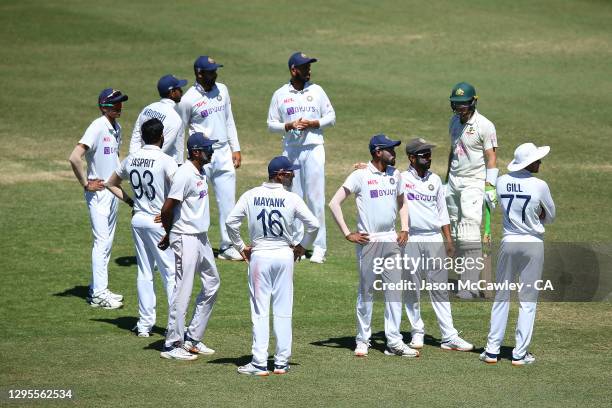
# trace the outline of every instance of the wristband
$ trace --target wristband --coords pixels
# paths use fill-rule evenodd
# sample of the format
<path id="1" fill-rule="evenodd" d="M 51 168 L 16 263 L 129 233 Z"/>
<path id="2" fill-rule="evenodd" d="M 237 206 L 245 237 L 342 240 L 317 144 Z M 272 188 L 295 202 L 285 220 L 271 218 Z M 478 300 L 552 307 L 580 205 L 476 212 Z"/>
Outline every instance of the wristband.
<path id="1" fill-rule="evenodd" d="M 496 185 L 497 177 L 498 177 L 499 169 L 495 168 L 487 168 L 486 171 L 486 182 L 494 186 Z"/>

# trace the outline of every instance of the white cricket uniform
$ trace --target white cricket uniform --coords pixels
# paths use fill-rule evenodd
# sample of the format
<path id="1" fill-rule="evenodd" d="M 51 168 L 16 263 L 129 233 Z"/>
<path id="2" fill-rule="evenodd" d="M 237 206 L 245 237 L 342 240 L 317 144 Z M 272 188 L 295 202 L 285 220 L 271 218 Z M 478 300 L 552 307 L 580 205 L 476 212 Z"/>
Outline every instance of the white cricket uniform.
<path id="1" fill-rule="evenodd" d="M 343 187 L 355 194 L 358 213 L 357 232 L 368 233 L 370 242 L 364 245 L 356 244 L 356 251 L 360 280 L 356 306 L 357 324 L 356 342 L 368 342 L 371 336 L 371 322 L 373 306 L 374 282 L 380 278 L 374 273 L 372 261 L 375 257 L 386 258 L 392 258 L 400 254 L 400 249 L 397 243 L 396 222 L 398 210 L 397 199 L 404 193 L 399 171 L 389 166 L 386 172 L 381 172 L 370 162 L 366 168 L 356 170 L 343 182 Z M 385 291 L 385 306 L 384 319 L 385 333 L 388 347 L 392 347 L 403 341 L 400 329 L 402 310 L 402 301 L 389 301 L 391 296 Z M 401 270 L 387 270 L 382 276 L 383 282 L 398 281 L 401 277 Z"/>
<path id="2" fill-rule="evenodd" d="M 154 289 L 153 274 L 154 267 L 157 264 L 169 304 L 175 286 L 174 255 L 171 249 L 161 250 L 156 246 L 166 233 L 160 223 L 155 223 L 154 219 L 161 211 L 165 198 L 168 194 L 172 178 L 178 167 L 174 159 L 162 151 L 157 145 L 146 145 L 122 161 L 116 172 L 119 177 L 130 181 L 134 199 L 134 214 L 132 218 L 132 234 L 136 251 L 138 268 L 137 281 L 137 286 L 139 305 L 139 320 L 137 324 L 138 332 L 150 332 L 156 322 L 156 298 Z"/>
<path id="3" fill-rule="evenodd" d="M 325 155 L 323 135 L 323 129 L 335 125 L 335 112 L 327 95 L 319 85 L 307 82 L 302 91 L 295 90 L 289 82 L 274 92 L 270 105 L 267 122 L 269 131 L 283 134 L 283 153 L 292 163 L 302 166 L 299 170 L 294 171 L 295 176 L 292 187 L 292 191 L 302 197 L 310 209 L 319 221 L 320 228 L 313 246 L 325 252 L 327 248 L 326 241 L 325 210 Z M 300 118 L 319 121 L 319 129 L 310 128 L 301 131 L 293 130 L 285 132 L 285 123 L 296 120 Z M 295 230 L 294 242 L 300 242 L 303 235 L 303 228 L 298 221 Z"/>
<path id="4" fill-rule="evenodd" d="M 170 245 L 175 255 L 175 267 L 176 285 L 169 310 L 168 324 L 165 345 L 169 347 L 176 342 L 182 343 L 185 337 L 198 342 L 202 339 L 215 302 L 218 289 L 220 285 L 220 279 L 215 263 L 213 251 L 207 236 L 209 224 L 209 207 L 208 190 L 205 173 L 198 171 L 191 161 L 186 161 L 176 172 L 172 181 L 168 198 L 179 201 L 174 210 L 173 224 L 170 236 Z M 185 317 L 192 291 L 194 278 L 197 272 L 200 276 L 202 288 L 196 299 L 194 313 L 189 327 L 185 333 Z"/>
<path id="5" fill-rule="evenodd" d="M 405 253 L 416 258 L 427 258 L 445 260 L 446 254 L 441 231 L 441 227 L 450 223 L 440 176 L 429 171 L 421 178 L 411 165 L 407 171 L 402 172 L 401 176 L 405 194 L 409 204 L 409 224 L 410 238 L 405 247 Z M 429 294 L 441 333 L 442 341 L 449 341 L 459 334 L 453 324 L 448 292 L 440 290 L 430 290 Z M 405 309 L 412 327 L 412 334 L 425 334 L 425 328 L 420 312 L 420 291 L 406 291 Z M 421 278 L 431 283 L 448 281 L 448 271 L 441 262 L 430 267 L 422 266 L 416 271 L 407 271 L 420 288 Z"/>
<path id="6" fill-rule="evenodd" d="M 163 132 L 164 142 L 161 150 L 165 153 L 173 158 L 178 164 L 182 164 L 184 160 L 184 127 L 182 119 L 175 109 L 177 105 L 173 100 L 164 97 L 160 101 L 152 103 L 144 108 L 139 115 L 134 125 L 130 146 L 129 153 L 132 154 L 136 152 L 146 144 L 142 141 L 141 128 L 142 124 L 151 119 L 156 118 L 162 122 L 164 127 Z"/>
<path id="7" fill-rule="evenodd" d="M 242 195 L 227 219 L 227 229 L 234 246 L 241 251 L 246 247 L 240 236 L 240 226 L 243 218 L 247 216 L 250 241 L 253 247 L 248 270 L 249 290 L 253 330 L 252 363 L 259 366 L 267 366 L 269 335 L 269 316 L 270 300 L 273 305 L 273 323 L 276 340 L 275 365 L 287 365 L 291 356 L 293 288 L 293 267 L 294 263 L 292 245 L 294 219 L 300 219 L 306 227 L 302 246 L 307 245 L 314 240 L 318 227 L 318 221 L 298 195 L 287 191 L 279 183 L 263 183 L 262 186 L 249 190 Z"/>
<path id="8" fill-rule="evenodd" d="M 211 163 L 205 166 L 206 173 L 211 181 L 214 191 L 219 213 L 219 220 L 221 239 L 219 248 L 223 250 L 232 245 L 227 233 L 225 223 L 227 216 L 235 205 L 236 173 L 232 159 L 232 153 L 241 151 L 231 107 L 231 102 L 227 87 L 223 84 L 217 82 L 210 92 L 206 92 L 200 84 L 196 83 L 183 95 L 177 109 L 190 135 L 197 132 L 202 132 L 207 139 L 219 140 L 213 145 L 214 153 Z"/>
<path id="9" fill-rule="evenodd" d="M 118 200 L 109 190 L 105 189 L 100 191 L 93 192 L 85 191 L 84 195 L 88 207 L 93 235 L 92 262 L 92 281 L 90 285 L 91 296 L 97 296 L 108 288 L 108 268 L 117 219 L 118 207 Z M 114 127 L 105 116 L 101 116 L 91 123 L 78 143 L 85 145 L 89 148 L 85 154 L 87 165 L 87 180 L 101 179 L 107 181 L 119 164 L 119 147 L 121 143 L 121 127 L 117 121 Z"/>
<path id="10" fill-rule="evenodd" d="M 533 331 L 538 293 L 534 286 L 534 282 L 541 278 L 544 260 L 544 224 L 552 223 L 556 215 L 555 206 L 547 183 L 531 175 L 529 171 L 523 169 L 499 177 L 497 181 L 497 192 L 503 212 L 503 236 L 500 247 L 496 273 L 497 282 L 513 282 L 518 275 L 518 280 L 526 285 L 519 293 L 519 311 L 516 329 L 516 342 L 512 354 L 515 359 L 522 359 L 528 351 Z M 491 326 L 485 351 L 491 354 L 498 354 L 503 341 L 508 317 L 510 302 L 510 292 L 501 290 L 496 293 L 491 314 Z M 542 208 L 545 213 L 544 220 L 539 220 Z"/>

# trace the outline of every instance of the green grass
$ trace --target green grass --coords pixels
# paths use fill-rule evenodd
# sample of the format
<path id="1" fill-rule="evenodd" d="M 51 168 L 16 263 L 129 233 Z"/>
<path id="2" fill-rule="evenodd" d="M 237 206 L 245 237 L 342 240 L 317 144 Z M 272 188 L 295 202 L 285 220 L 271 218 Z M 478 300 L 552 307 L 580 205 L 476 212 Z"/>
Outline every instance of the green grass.
<path id="1" fill-rule="evenodd" d="M 238 174 L 239 193 L 262 182 L 267 161 L 280 152 L 280 138 L 267 132 L 265 122 L 271 93 L 287 80 L 286 60 L 291 52 L 299 49 L 320 59 L 313 67 L 313 79 L 325 88 L 337 112 L 337 126 L 326 133 L 328 199 L 342 182 L 354 162 L 367 159 L 367 139 L 379 130 L 404 141 L 419 134 L 441 145 L 434 155 L 434 170 L 443 173 L 448 146 L 449 90 L 462 79 L 474 83 L 480 97 L 479 110 L 495 123 L 498 132 L 500 168 L 504 169 L 516 145 L 527 140 L 553 147 L 540 173 L 549 184 L 558 207 L 558 221 L 547 229 L 547 241 L 610 242 L 612 215 L 610 179 L 612 66 L 612 4 L 602 1 L 408 1 L 291 3 L 286 1 L 236 2 L 44 2 L 7 0 L 0 4 L 0 76 L 4 91 L 0 93 L 0 209 L 2 292 L 0 299 L 0 388 L 74 388 L 77 406 L 298 405 L 325 406 L 345 405 L 514 406 L 603 406 L 610 402 L 612 309 L 609 303 L 540 303 L 532 348 L 539 360 L 535 366 L 513 370 L 507 360 L 491 368 L 478 362 L 476 353 L 444 353 L 434 343 L 440 337 L 430 305 L 422 303 L 430 339 L 418 361 L 386 357 L 374 350 L 367 359 L 352 358 L 357 274 L 354 253 L 328 216 L 329 261 L 323 265 L 298 264 L 295 275 L 293 372 L 286 377 L 244 378 L 235 373 L 236 364 L 247 361 L 250 350 L 250 317 L 244 264 L 218 262 L 222 280 L 218 302 L 206 334 L 206 343 L 219 351 L 212 357 L 185 364 L 160 360 L 161 335 L 142 340 L 128 333 L 138 314 L 128 209 L 122 208 L 110 268 L 111 288 L 126 295 L 126 308 L 114 311 L 91 310 L 82 297 L 90 275 L 90 227 L 82 194 L 65 160 L 87 126 L 97 115 L 95 100 L 100 89 L 112 85 L 129 94 L 122 119 L 125 154 L 135 118 L 142 107 L 157 99 L 155 84 L 160 75 L 170 72 L 191 80 L 194 57 L 208 53 L 224 64 L 218 79 L 229 86 L 245 164 Z M 489 303 L 453 303 L 454 324 L 479 348 L 485 345 L 489 319 Z M 375 305 L 375 349 L 382 347 L 382 305 Z M 163 332 L 166 309 L 160 290 L 157 327 Z M 354 204 L 344 207 L 350 223 L 354 222 Z M 506 345 L 513 345 L 513 328 L 508 328 Z M 494 233 L 499 236 L 499 216 L 494 217 Z M 210 235 L 218 242 L 216 222 Z"/>

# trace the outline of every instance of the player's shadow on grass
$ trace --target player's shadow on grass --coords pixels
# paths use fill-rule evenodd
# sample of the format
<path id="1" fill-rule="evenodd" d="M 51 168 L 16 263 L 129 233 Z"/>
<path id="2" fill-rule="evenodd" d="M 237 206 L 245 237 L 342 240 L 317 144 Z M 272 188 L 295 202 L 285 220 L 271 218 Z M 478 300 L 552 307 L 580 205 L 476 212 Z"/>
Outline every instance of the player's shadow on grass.
<path id="1" fill-rule="evenodd" d="M 137 323 L 138 318 L 133 316 L 122 316 L 114 319 L 108 318 L 103 318 L 89 319 L 92 321 L 101 322 L 111 324 L 121 329 L 132 332 Z M 152 333 L 160 335 L 165 337 L 165 329 L 155 325 L 152 329 Z"/>
<path id="2" fill-rule="evenodd" d="M 338 337 L 312 342 L 310 344 L 315 346 L 337 348 L 343 348 L 351 350 L 354 350 L 356 344 L 354 336 L 347 336 L 345 337 Z M 381 332 L 373 333 L 370 339 L 371 346 L 369 348 L 383 352 L 384 352 L 385 348 L 385 336 L 383 331 L 379 331 Z"/>
<path id="3" fill-rule="evenodd" d="M 239 357 L 232 357 L 220 358 L 208 361 L 207 363 L 214 364 L 218 364 L 227 365 L 229 364 L 237 366 L 242 366 L 247 364 L 252 361 L 252 355 L 244 355 Z M 274 367 L 274 358 L 272 357 L 268 359 L 267 367 Z M 298 366 L 301 364 L 290 361 L 289 364 L 291 366 Z"/>
<path id="4" fill-rule="evenodd" d="M 78 297 L 84 299 L 88 298 L 89 292 L 89 287 L 87 286 L 75 286 L 72 288 L 67 289 L 64 291 L 53 294 L 53 296 L 64 297 Z"/>
<path id="5" fill-rule="evenodd" d="M 124 257 L 119 257 L 115 259 L 115 263 L 119 266 L 125 267 L 129 267 L 135 265 L 137 265 L 137 261 L 135 256 L 122 256 Z"/>

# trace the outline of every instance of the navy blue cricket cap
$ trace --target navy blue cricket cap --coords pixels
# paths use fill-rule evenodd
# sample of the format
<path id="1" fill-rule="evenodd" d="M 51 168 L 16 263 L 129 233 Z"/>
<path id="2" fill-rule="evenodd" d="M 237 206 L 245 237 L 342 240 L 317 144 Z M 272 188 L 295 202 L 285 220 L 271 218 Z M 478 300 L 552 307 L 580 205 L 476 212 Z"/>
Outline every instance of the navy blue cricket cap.
<path id="1" fill-rule="evenodd" d="M 107 88 L 103 90 L 99 93 L 98 104 L 101 106 L 105 106 L 109 107 L 117 103 L 127 101 L 129 96 L 123 94 L 120 90 L 115 89 L 111 88 Z"/>
<path id="2" fill-rule="evenodd" d="M 200 56 L 195 60 L 194 65 L 194 69 L 208 71 L 213 71 L 220 67 L 224 67 L 223 66 L 222 64 L 217 64 L 215 60 L 212 58 L 208 56 Z"/>
<path id="3" fill-rule="evenodd" d="M 157 84 L 157 88 L 160 95 L 162 97 L 166 96 L 171 89 L 180 88 L 186 86 L 188 82 L 187 80 L 182 80 L 178 79 L 170 74 L 161 77 Z"/>
<path id="4" fill-rule="evenodd" d="M 305 55 L 305 54 L 301 52 L 297 52 L 293 54 L 292 54 L 289 59 L 288 64 L 289 69 L 302 65 L 309 63 L 317 62 L 318 60 L 315 58 L 311 58 Z"/>
<path id="5" fill-rule="evenodd" d="M 194 150 L 206 150 L 212 147 L 218 140 L 209 139 L 205 137 L 203 133 L 197 132 L 189 136 L 187 143 L 187 148 L 189 151 Z"/>
<path id="6" fill-rule="evenodd" d="M 401 141 L 397 141 L 389 139 L 385 134 L 379 134 L 374 136 L 370 139 L 369 148 L 370 152 L 374 152 L 377 148 L 382 149 L 394 147 L 401 145 Z"/>
<path id="7" fill-rule="evenodd" d="M 288 158 L 284 156 L 277 156 L 270 161 L 268 167 L 268 173 L 269 177 L 272 177 L 281 171 L 291 171 L 300 169 L 301 166 L 292 164 Z"/>

